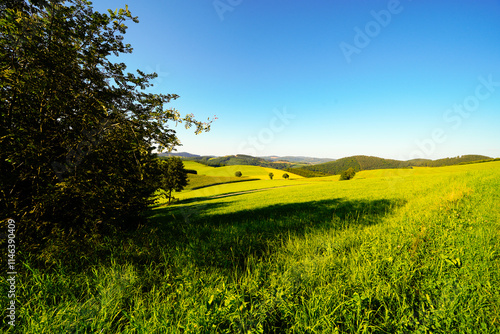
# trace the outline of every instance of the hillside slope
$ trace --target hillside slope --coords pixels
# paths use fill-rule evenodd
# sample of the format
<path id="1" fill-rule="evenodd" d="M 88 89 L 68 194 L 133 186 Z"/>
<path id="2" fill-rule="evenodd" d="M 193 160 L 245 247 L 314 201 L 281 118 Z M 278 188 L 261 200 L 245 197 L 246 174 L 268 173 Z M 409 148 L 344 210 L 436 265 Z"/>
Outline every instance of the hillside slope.
<path id="1" fill-rule="evenodd" d="M 285 169 L 290 167 L 294 164 L 286 162 L 272 162 L 262 158 L 245 155 L 231 155 L 220 157 L 208 157 L 210 156 L 193 157 L 189 159 L 209 166 L 217 167 L 228 166 L 241 165 L 245 165 L 267 167 L 278 169 Z"/>
<path id="2" fill-rule="evenodd" d="M 301 156 L 266 156 L 262 157 L 259 157 L 268 160 L 272 162 L 283 161 L 285 161 L 298 164 L 318 164 L 333 161 L 336 159 L 324 158 L 320 158 Z"/>
<path id="3" fill-rule="evenodd" d="M 274 173 L 274 179 L 282 179 L 282 174 L 287 173 L 290 179 L 299 179 L 303 178 L 302 176 L 289 172 L 272 168 L 266 167 L 246 165 L 236 165 L 217 167 L 207 166 L 197 162 L 191 161 L 184 161 L 185 168 L 196 170 L 198 174 L 213 177 L 234 177 L 236 171 L 240 171 L 242 175 L 241 179 L 249 178 L 265 180 L 269 179 L 269 173 Z"/>
<path id="4" fill-rule="evenodd" d="M 359 155 L 357 156 L 348 157 L 325 163 L 310 166 L 306 166 L 299 168 L 305 170 L 333 175 L 338 174 L 347 169 L 352 168 L 356 171 L 366 170 L 381 169 L 406 168 L 417 167 L 435 167 L 456 165 L 476 161 L 487 160 L 491 160 L 492 158 L 480 155 L 467 155 L 451 158 L 447 158 L 435 160 L 421 159 L 416 159 L 407 161 L 403 161 L 390 159 L 386 159 L 370 156 Z"/>

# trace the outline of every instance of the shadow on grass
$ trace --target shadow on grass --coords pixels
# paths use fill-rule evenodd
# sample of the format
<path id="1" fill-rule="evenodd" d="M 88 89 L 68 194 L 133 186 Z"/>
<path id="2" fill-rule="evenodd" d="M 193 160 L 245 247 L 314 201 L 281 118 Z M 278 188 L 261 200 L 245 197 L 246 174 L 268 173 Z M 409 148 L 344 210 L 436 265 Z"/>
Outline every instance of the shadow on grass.
<path id="1" fill-rule="evenodd" d="M 157 228 L 160 245 L 166 247 L 179 250 L 185 258 L 199 267 L 236 268 L 244 268 L 248 256 L 260 257 L 276 248 L 291 235 L 302 236 L 310 232 L 325 230 L 340 230 L 350 227 L 364 227 L 379 223 L 383 217 L 404 204 L 404 200 L 347 200 L 338 198 L 327 200 L 288 204 L 279 204 L 253 210 L 244 210 L 233 213 L 210 215 L 213 210 L 230 203 L 209 203 L 160 209 L 155 210 L 150 220 Z"/>

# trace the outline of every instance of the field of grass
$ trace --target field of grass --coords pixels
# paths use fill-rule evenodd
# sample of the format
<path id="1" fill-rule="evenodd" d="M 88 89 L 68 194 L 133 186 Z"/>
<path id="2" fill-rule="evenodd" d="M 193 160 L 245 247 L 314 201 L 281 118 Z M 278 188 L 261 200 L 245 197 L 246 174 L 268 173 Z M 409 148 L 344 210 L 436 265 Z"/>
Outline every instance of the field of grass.
<path id="1" fill-rule="evenodd" d="M 198 171 L 198 175 L 203 175 L 215 177 L 234 177 L 236 171 L 242 172 L 242 178 L 248 177 L 260 179 L 265 180 L 269 179 L 269 173 L 274 173 L 274 179 L 283 179 L 282 176 L 284 173 L 288 173 L 291 179 L 299 179 L 304 177 L 292 173 L 277 169 L 257 166 L 240 165 L 236 165 L 220 167 L 212 167 L 208 166 L 192 161 L 183 161 L 186 169 L 193 169 Z"/>
<path id="2" fill-rule="evenodd" d="M 196 170 L 198 174 L 188 174 L 188 185 L 182 192 L 174 194 L 176 199 L 183 199 L 199 197 L 216 196 L 232 193 L 238 193 L 244 191 L 251 191 L 268 188 L 288 186 L 292 180 L 300 180 L 305 181 L 306 179 L 301 176 L 281 170 L 270 168 L 255 166 L 243 166 L 239 165 L 220 167 L 212 167 L 191 161 L 184 161 L 185 168 L 188 169 Z M 243 175 L 240 177 L 234 177 L 236 171 L 240 171 Z M 160 204 L 167 203 L 168 199 L 162 199 L 157 202 Z M 289 175 L 289 179 L 286 180 L 282 177 L 285 172 Z M 268 177 L 271 172 L 274 174 L 273 181 Z M 233 184 L 242 182 L 249 182 L 243 185 L 239 184 L 237 185 Z"/>
<path id="3" fill-rule="evenodd" d="M 81 241 L 83 245 L 65 245 L 63 239 L 44 252 L 44 268 L 39 267 L 40 260 L 32 256 L 19 268 L 18 295 L 18 331 L 24 333 L 499 333 L 500 327 L 500 161 L 477 164 L 445 167 L 362 171 L 351 181 L 338 181 L 338 176 L 308 179 L 296 177 L 290 180 L 269 180 L 267 168 L 247 166 L 213 167 L 186 165 L 190 169 L 197 169 L 199 174 L 214 177 L 232 177 L 239 167 L 243 175 L 258 181 L 221 184 L 177 193 L 180 200 L 176 205 L 155 207 L 151 212 L 148 225 L 136 232 L 111 238 Z M 2 281 L 2 306 L 6 300 L 6 282 Z M 7 334 L 13 331 L 4 323 L 1 328 Z M 69 246 L 74 247 L 72 252 L 57 251 Z"/>

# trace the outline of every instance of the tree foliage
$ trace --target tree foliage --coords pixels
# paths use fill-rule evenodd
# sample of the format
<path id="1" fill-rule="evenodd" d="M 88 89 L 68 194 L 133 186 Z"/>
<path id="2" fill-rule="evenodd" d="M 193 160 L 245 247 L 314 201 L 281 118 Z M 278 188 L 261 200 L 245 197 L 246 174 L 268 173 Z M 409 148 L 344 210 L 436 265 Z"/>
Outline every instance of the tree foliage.
<path id="1" fill-rule="evenodd" d="M 240 171 L 236 171 L 235 174 L 236 177 L 241 177 L 242 176 L 242 172 Z"/>
<path id="2" fill-rule="evenodd" d="M 309 178 L 312 177 L 318 177 L 329 176 L 329 174 L 327 174 L 315 171 L 311 171 L 306 169 L 300 168 L 287 168 L 286 171 L 305 177 Z"/>
<path id="3" fill-rule="evenodd" d="M 274 176 L 274 173 L 271 172 L 268 174 L 270 179 L 272 180 Z"/>
<path id="4" fill-rule="evenodd" d="M 209 130 L 210 124 L 197 121 L 192 114 L 182 117 L 177 110 L 165 108 L 165 104 L 179 97 L 174 94 L 153 94 L 145 92 L 156 74 L 146 74 L 138 70 L 136 74 L 127 73 L 125 64 L 112 62 L 108 56 L 132 52 L 132 46 L 122 43 L 127 21 L 138 22 L 127 8 L 104 14 L 93 11 L 89 2 L 82 0 L 63 1 L 53 0 L 35 2 L 19 1 L 4 3 L 0 15 L 0 145 L 2 149 L 0 155 L 1 218 L 12 217 L 18 222 L 21 234 L 40 239 L 57 227 L 68 232 L 79 230 L 102 230 L 106 227 L 134 227 L 140 221 L 137 216 L 149 206 L 151 194 L 156 190 L 162 170 L 153 151 L 156 146 L 169 150 L 180 143 L 175 132 L 168 124 L 184 122 L 186 127 L 194 126 L 196 133 Z"/>
<path id="5" fill-rule="evenodd" d="M 289 179 L 289 174 L 287 173 L 285 173 L 281 176 L 285 179 Z"/>
<path id="6" fill-rule="evenodd" d="M 301 167 L 300 169 L 331 175 L 339 174 L 344 171 L 351 167 L 358 171 L 361 169 L 356 157 L 347 157 L 349 158 L 344 158 L 333 161 L 320 164 Z"/>

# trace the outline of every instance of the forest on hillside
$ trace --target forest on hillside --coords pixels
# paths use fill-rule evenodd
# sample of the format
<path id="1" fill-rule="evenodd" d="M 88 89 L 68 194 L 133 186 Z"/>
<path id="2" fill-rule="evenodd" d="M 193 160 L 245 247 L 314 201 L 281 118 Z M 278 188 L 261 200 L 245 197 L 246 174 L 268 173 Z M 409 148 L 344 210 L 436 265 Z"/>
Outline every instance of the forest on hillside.
<path id="1" fill-rule="evenodd" d="M 405 161 L 386 159 L 370 156 L 359 156 L 352 156 L 321 164 L 301 167 L 300 169 L 332 175 L 336 175 L 352 167 L 355 171 L 379 169 L 408 168 L 417 167 L 439 167 L 469 163 L 477 161 L 492 161 L 493 159 L 489 157 L 480 155 L 467 155 L 435 160 L 423 159 L 417 159 Z"/>
<path id="2" fill-rule="evenodd" d="M 293 164 L 288 162 L 272 162 L 268 160 L 262 158 L 245 155 L 239 155 L 232 155 L 220 157 L 203 156 L 199 157 L 193 157 L 186 159 L 198 162 L 204 164 L 208 166 L 217 167 L 236 165 L 246 165 L 266 167 L 284 170 L 293 166 Z"/>

